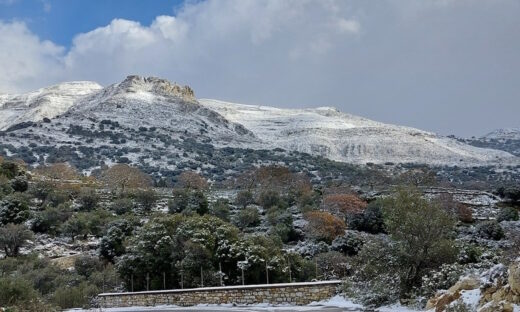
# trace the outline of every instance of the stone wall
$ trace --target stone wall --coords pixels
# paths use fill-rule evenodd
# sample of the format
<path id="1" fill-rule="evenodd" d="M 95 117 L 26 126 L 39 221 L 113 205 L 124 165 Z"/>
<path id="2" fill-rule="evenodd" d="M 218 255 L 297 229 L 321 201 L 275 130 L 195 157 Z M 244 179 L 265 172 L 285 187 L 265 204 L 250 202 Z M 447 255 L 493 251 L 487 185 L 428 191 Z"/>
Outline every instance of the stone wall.
<path id="1" fill-rule="evenodd" d="M 322 282 L 300 283 L 257 285 L 214 287 L 187 289 L 118 293 L 110 293 L 100 294 L 98 297 L 100 307 L 104 308 L 117 307 L 169 305 L 190 306 L 201 304 L 232 304 L 243 305 L 259 303 L 303 305 L 333 297 L 338 291 L 341 281 L 324 281 Z"/>

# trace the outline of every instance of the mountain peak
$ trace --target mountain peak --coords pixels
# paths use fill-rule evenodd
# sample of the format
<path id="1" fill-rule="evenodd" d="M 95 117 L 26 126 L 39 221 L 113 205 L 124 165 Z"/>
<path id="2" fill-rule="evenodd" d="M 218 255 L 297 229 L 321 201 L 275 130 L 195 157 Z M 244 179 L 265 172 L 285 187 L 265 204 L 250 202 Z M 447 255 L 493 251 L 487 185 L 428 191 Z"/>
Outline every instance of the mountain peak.
<path id="1" fill-rule="evenodd" d="M 146 77 L 135 75 L 129 75 L 122 82 L 118 84 L 118 88 L 127 92 L 138 92 L 142 91 L 155 93 L 161 95 L 179 97 L 187 101 L 196 101 L 195 94 L 191 87 L 187 86 L 181 86 L 176 83 L 172 83 L 168 80 L 156 77 Z"/>

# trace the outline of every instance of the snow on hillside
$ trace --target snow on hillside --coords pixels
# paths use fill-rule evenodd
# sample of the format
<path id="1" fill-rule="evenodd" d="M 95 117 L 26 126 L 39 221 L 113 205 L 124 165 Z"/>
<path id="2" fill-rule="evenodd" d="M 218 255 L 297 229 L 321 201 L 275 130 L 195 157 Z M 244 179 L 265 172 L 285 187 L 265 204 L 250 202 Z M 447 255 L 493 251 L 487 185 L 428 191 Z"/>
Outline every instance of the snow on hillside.
<path id="1" fill-rule="evenodd" d="M 311 109 L 287 109 L 239 104 L 207 99 L 197 101 L 191 88 L 153 77 L 128 76 L 125 80 L 104 88 L 93 82 L 69 82 L 21 95 L 0 95 L 0 130 L 5 130 L 17 123 L 42 121 L 45 117 L 56 120 L 45 125 L 39 125 L 37 131 L 20 128 L 7 143 L 19 149 L 31 143 L 47 142 L 47 146 L 57 146 L 75 144 L 85 144 L 92 147 L 98 147 L 107 143 L 130 148 L 140 147 L 173 152 L 175 144 L 189 140 L 218 147 L 227 146 L 254 149 L 271 149 L 278 148 L 321 156 L 338 161 L 362 164 L 369 163 L 416 163 L 466 166 L 496 164 L 518 164 L 520 159 L 504 151 L 475 147 L 453 139 L 412 128 L 386 124 L 340 112 L 336 108 L 322 107 Z M 156 144 L 144 144 L 139 140 L 149 140 L 162 141 L 160 149 Z M 139 130 L 155 129 L 137 140 Z M 146 155 L 127 156 L 132 162 Z M 175 153 L 185 154 L 179 149 L 175 149 Z M 105 130 L 99 122 L 108 126 Z"/>
<path id="2" fill-rule="evenodd" d="M 407 162 L 437 164 L 465 165 L 474 164 L 519 162 L 517 158 L 508 153 L 496 150 L 473 147 L 455 140 L 413 128 L 390 125 L 343 113 L 333 108 L 323 107 L 312 109 L 283 109 L 271 107 L 239 104 L 201 98 L 200 103 L 218 112 L 231 121 L 240 123 L 250 130 L 268 146 L 277 147 L 323 156 L 339 161 L 358 163 L 365 163 L 369 162 L 378 163 L 390 162 L 399 163 Z"/>
<path id="3" fill-rule="evenodd" d="M 482 137 L 484 139 L 503 139 L 520 140 L 520 128 L 509 128 L 505 129 L 498 129 L 491 132 Z"/>
<path id="4" fill-rule="evenodd" d="M 65 112 L 79 99 L 102 89 L 102 86 L 94 82 L 84 81 L 79 81 L 75 82 L 68 82 L 41 89 L 36 91 L 18 95 L 0 94 L 0 130 L 4 130 L 17 123 L 31 121 L 35 122 L 43 120 L 43 118 L 53 118 Z"/>
<path id="5" fill-rule="evenodd" d="M 238 124 L 230 122 L 218 113 L 199 104 L 196 100 L 192 91 L 188 86 L 182 87 L 162 79 L 152 77 L 146 78 L 135 76 L 129 76 L 120 83 L 112 85 L 100 91 L 82 99 L 67 112 L 65 118 L 78 120 L 78 122 L 88 119 L 117 121 L 118 123 L 131 129 L 137 129 L 141 127 L 154 127 L 169 133 L 174 132 L 178 133 L 185 132 L 193 134 L 198 134 L 202 137 L 206 136 L 212 139 L 214 145 L 226 145 L 230 143 L 248 142 L 255 139 L 252 133 Z"/>

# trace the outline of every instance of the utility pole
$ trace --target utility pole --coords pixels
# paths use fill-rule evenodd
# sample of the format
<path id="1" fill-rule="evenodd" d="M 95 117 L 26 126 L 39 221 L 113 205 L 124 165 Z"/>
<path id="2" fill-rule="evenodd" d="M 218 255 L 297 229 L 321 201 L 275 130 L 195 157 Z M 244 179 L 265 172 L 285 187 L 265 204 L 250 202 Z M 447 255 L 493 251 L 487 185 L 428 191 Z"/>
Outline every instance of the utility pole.
<path id="1" fill-rule="evenodd" d="M 134 292 L 134 276 L 135 275 L 131 274 L 131 291 Z"/>
<path id="2" fill-rule="evenodd" d="M 146 276 L 146 288 L 148 292 L 149 290 L 149 273 L 147 273 Z"/>
<path id="3" fill-rule="evenodd" d="M 266 277 L 266 281 L 268 285 L 269 283 L 269 278 L 268 267 L 268 263 L 266 259 L 265 261 Z"/>
<path id="4" fill-rule="evenodd" d="M 200 274 L 201 278 L 201 287 L 204 287 L 203 273 L 202 266 L 200 268 L 200 272 L 201 276 Z"/>
<path id="5" fill-rule="evenodd" d="M 165 272 L 163 272 L 163 290 L 167 289 L 166 288 L 166 283 Z"/>
<path id="6" fill-rule="evenodd" d="M 245 285 L 244 276 L 244 269 L 242 266 L 241 270 L 242 280 L 242 285 L 244 286 Z"/>
<path id="7" fill-rule="evenodd" d="M 181 289 L 183 289 L 183 285 L 184 287 L 183 282 L 184 281 L 183 278 L 184 273 L 183 275 L 183 269 L 181 269 Z"/>
<path id="8" fill-rule="evenodd" d="M 219 262 L 219 272 L 220 282 L 220 286 L 223 286 L 223 280 L 221 262 Z"/>
<path id="9" fill-rule="evenodd" d="M 318 279 L 318 269 L 317 258 L 315 258 L 315 275 L 317 281 Z"/>
<path id="10" fill-rule="evenodd" d="M 289 282 L 292 283 L 292 275 L 291 268 L 291 264 L 290 259 L 288 254 L 287 258 L 288 262 L 289 278 Z"/>

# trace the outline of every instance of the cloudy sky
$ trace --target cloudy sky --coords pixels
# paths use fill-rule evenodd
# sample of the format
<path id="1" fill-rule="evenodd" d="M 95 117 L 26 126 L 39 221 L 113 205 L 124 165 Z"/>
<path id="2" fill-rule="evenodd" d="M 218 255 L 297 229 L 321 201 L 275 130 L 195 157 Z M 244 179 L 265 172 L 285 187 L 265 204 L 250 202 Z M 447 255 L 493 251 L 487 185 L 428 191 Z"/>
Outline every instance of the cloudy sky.
<path id="1" fill-rule="evenodd" d="M 22 92 L 69 80 L 93 80 L 105 85 L 120 81 L 129 74 L 160 76 L 192 87 L 199 98 L 213 98 L 244 103 L 291 107 L 335 106 L 343 111 L 381 121 L 412 126 L 444 134 L 481 135 L 496 128 L 520 126 L 520 0 L 514 0 L 241 0 L 173 1 L 106 0 L 0 0 L 0 93 Z"/>

